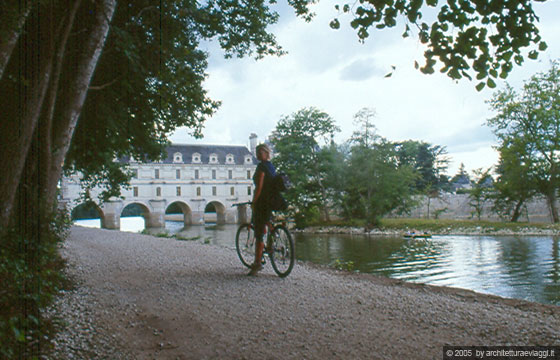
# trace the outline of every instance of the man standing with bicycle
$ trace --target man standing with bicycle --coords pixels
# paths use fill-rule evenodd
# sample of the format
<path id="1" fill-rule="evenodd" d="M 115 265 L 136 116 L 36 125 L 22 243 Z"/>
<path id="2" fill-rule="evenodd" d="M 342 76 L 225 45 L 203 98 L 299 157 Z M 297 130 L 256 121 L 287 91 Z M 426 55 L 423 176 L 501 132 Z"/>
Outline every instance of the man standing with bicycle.
<path id="1" fill-rule="evenodd" d="M 256 147 L 256 156 L 259 161 L 253 179 L 255 186 L 255 190 L 252 203 L 252 212 L 255 235 L 256 239 L 255 248 L 255 258 L 248 276 L 255 276 L 262 268 L 261 260 L 263 255 L 265 226 L 270 220 L 272 213 L 270 202 L 273 180 L 276 175 L 276 169 L 270 161 L 271 155 L 271 151 L 268 145 L 261 144 Z"/>

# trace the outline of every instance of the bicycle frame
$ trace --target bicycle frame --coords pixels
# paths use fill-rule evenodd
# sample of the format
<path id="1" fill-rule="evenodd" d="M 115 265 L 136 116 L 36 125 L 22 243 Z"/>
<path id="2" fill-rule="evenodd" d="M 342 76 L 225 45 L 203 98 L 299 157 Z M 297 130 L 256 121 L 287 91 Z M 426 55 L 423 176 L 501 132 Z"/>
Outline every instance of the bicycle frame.
<path id="1" fill-rule="evenodd" d="M 263 254 L 263 261 L 266 254 L 269 257 L 274 271 L 281 277 L 286 277 L 291 271 L 294 265 L 295 260 L 294 255 L 294 242 L 286 226 L 286 220 L 277 221 L 273 215 L 271 220 L 265 223 L 264 233 L 266 234 L 266 245 Z M 255 227 L 252 221 L 249 223 L 241 224 L 238 229 L 235 240 L 237 253 L 241 261 L 246 267 L 249 267 L 254 261 L 246 256 L 254 256 L 255 238 L 254 233 Z M 239 235 L 243 233 L 250 236 L 244 238 L 245 240 Z M 242 203 L 240 204 L 234 204 L 233 206 L 245 205 L 251 203 Z"/>

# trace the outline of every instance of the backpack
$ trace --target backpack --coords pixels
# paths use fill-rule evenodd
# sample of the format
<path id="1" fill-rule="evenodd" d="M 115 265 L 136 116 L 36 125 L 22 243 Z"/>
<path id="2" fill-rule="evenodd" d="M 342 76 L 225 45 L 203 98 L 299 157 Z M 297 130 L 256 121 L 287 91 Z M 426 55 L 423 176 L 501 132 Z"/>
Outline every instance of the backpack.
<path id="1" fill-rule="evenodd" d="M 279 173 L 272 179 L 272 184 L 270 198 L 270 206 L 271 210 L 276 211 L 283 211 L 287 209 L 288 205 L 281 193 L 289 189 L 292 185 L 290 180 L 288 176 L 284 173 Z"/>
<path id="2" fill-rule="evenodd" d="M 277 173 L 275 177 L 273 179 L 273 191 L 281 193 L 289 189 L 292 185 L 292 184 L 287 174 L 280 172 L 282 173 Z"/>

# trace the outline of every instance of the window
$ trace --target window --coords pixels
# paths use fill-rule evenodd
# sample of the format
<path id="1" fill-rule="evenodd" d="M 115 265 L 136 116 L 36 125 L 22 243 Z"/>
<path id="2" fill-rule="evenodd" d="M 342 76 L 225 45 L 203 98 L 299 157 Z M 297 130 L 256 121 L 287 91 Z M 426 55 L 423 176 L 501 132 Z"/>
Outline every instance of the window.
<path id="1" fill-rule="evenodd" d="M 201 187 L 198 187 L 197 186 L 196 191 L 197 196 L 201 196 Z"/>
<path id="2" fill-rule="evenodd" d="M 229 164 L 233 164 L 234 162 L 234 156 L 232 154 L 228 154 L 226 157 L 226 163 Z"/>
<path id="3" fill-rule="evenodd" d="M 181 188 L 182 187 L 178 186 L 176 188 L 176 194 L 177 196 L 181 196 Z"/>
<path id="4" fill-rule="evenodd" d="M 233 170 L 228 170 L 228 179 L 232 179 L 233 177 Z"/>
<path id="5" fill-rule="evenodd" d="M 217 195 L 217 188 L 218 187 L 214 186 L 212 188 L 212 195 L 215 196 Z"/>
<path id="6" fill-rule="evenodd" d="M 199 170 L 195 170 L 195 174 L 194 175 L 195 179 L 199 179 Z"/>
<path id="7" fill-rule="evenodd" d="M 132 178 L 133 178 L 137 179 L 138 177 L 138 169 L 133 169 L 131 170 L 132 172 Z"/>
<path id="8" fill-rule="evenodd" d="M 214 154 L 210 154 L 209 161 L 209 162 L 213 164 L 218 163 L 218 157 L 217 155 L 213 153 Z"/>
<path id="9" fill-rule="evenodd" d="M 212 179 L 216 179 L 216 170 L 212 170 Z"/>
<path id="10" fill-rule="evenodd" d="M 201 155 L 198 153 L 194 153 L 192 156 L 192 162 L 195 163 L 200 163 L 201 161 Z"/>
<path id="11" fill-rule="evenodd" d="M 161 187 L 157 187 L 156 190 L 156 195 L 157 197 L 161 197 Z"/>
<path id="12" fill-rule="evenodd" d="M 247 155 L 246 157 L 245 155 L 245 162 L 246 164 L 250 164 L 253 163 L 253 160 L 251 155 Z"/>
<path id="13" fill-rule="evenodd" d="M 173 157 L 173 162 L 176 163 L 181 163 L 183 162 L 182 155 L 180 152 L 176 152 Z"/>
<path id="14" fill-rule="evenodd" d="M 250 185 L 247 189 L 247 194 L 250 195 L 251 195 L 251 189 Z"/>
<path id="15" fill-rule="evenodd" d="M 235 189 L 236 188 L 232 187 L 230 189 L 230 195 L 233 196 L 235 195 Z"/>
<path id="16" fill-rule="evenodd" d="M 247 170 L 247 179 L 251 179 L 251 171 L 249 170 Z"/>
<path id="17" fill-rule="evenodd" d="M 159 179 L 160 177 L 160 173 L 159 169 L 155 169 L 155 173 L 154 175 L 155 179 Z"/>
<path id="18" fill-rule="evenodd" d="M 176 179 L 180 179 L 181 177 L 181 171 L 182 170 L 178 169 L 176 171 Z"/>
<path id="19" fill-rule="evenodd" d="M 134 197 L 138 197 L 138 187 L 133 187 L 133 195 Z"/>

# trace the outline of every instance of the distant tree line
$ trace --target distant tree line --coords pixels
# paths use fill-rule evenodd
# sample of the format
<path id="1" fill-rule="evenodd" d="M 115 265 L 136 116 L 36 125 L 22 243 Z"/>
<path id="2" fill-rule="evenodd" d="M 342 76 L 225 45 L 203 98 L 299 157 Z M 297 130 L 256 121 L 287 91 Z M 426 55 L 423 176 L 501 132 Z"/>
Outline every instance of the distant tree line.
<path id="1" fill-rule="evenodd" d="M 512 222 L 518 221 L 526 203 L 539 195 L 546 198 L 553 223 L 558 223 L 556 196 L 560 183 L 560 70 L 558 62 L 553 62 L 550 71 L 533 76 L 518 94 L 510 85 L 496 92 L 488 103 L 497 115 L 486 121 L 499 140 L 497 148 L 500 155 L 498 165 L 488 169 L 475 169 L 470 176 L 462 163 L 457 174 L 450 179 L 447 173 L 449 158 L 445 147 L 414 140 L 391 142 L 381 136 L 374 125 L 375 111 L 366 107 L 354 115 L 356 129 L 351 138 L 340 144 L 335 143 L 334 137 L 339 128 L 328 114 L 315 108 L 305 108 L 280 119 L 270 139 L 276 153 L 275 160 L 278 169 L 287 173 L 295 184 L 286 194 L 298 226 L 304 226 L 310 221 L 320 219 L 328 221 L 333 213 L 347 219 L 354 218 L 365 219 L 368 227 L 376 226 L 380 218 L 390 213 L 407 214 L 418 202 L 419 194 L 428 198 L 428 216 L 430 216 L 430 201 L 444 192 L 468 193 L 473 216 L 480 220 L 486 204 L 491 204 L 491 211 Z"/>

